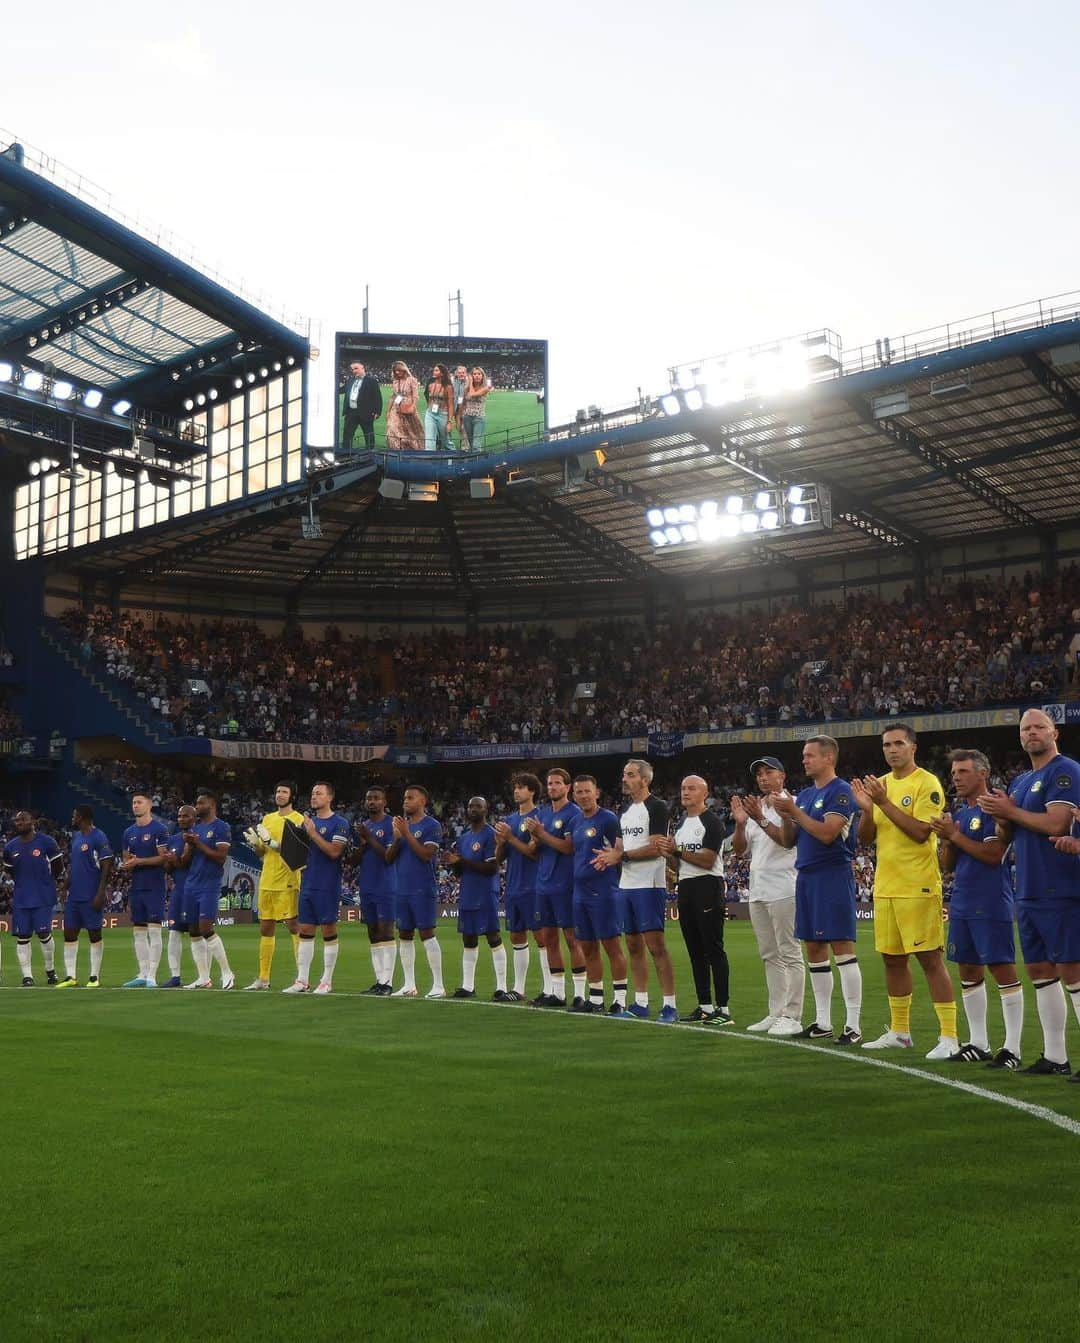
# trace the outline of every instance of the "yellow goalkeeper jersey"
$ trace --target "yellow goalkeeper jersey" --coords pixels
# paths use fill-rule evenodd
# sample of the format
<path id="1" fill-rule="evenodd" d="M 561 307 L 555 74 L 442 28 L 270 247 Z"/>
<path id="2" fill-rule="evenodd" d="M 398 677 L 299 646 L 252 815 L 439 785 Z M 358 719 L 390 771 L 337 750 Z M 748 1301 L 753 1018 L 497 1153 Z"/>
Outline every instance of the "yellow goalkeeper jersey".
<path id="1" fill-rule="evenodd" d="M 298 892 L 302 871 L 293 871 L 283 860 L 278 852 L 267 847 L 263 855 L 262 873 L 260 880 L 260 890 L 286 892 Z M 294 810 L 284 817 L 276 810 L 263 816 L 262 823 L 274 841 L 280 844 L 286 818 L 298 826 L 303 825 L 303 816 Z"/>
<path id="2" fill-rule="evenodd" d="M 916 843 L 875 805 L 873 816 L 876 827 L 876 862 L 873 898 L 922 898 L 941 895 L 942 888 L 936 836 L 932 831 L 924 843 Z M 891 772 L 881 777 L 890 803 L 916 820 L 927 822 L 941 815 L 944 809 L 944 794 L 940 780 L 927 770 L 918 767 L 904 778 L 896 778 Z"/>

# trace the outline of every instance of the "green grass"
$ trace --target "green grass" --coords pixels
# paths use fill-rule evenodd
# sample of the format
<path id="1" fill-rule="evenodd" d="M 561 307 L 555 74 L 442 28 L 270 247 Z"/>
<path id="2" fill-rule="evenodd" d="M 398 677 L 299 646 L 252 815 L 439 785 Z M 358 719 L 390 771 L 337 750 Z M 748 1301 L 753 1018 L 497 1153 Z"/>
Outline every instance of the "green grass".
<path id="1" fill-rule="evenodd" d="M 489 393 L 486 405 L 485 449 L 497 450 L 504 442 L 508 431 L 515 442 L 524 435 L 537 439 L 543 436 L 544 407 L 537 404 L 535 392 L 497 391 Z M 392 399 L 392 387 L 382 386 L 384 412 L 374 424 L 376 448 L 385 448 L 386 411 Z M 340 394 L 338 402 L 339 410 L 336 439 L 340 442 L 344 411 L 344 395 Z M 353 443 L 354 449 L 363 450 L 363 434 L 357 429 Z M 418 413 L 423 424 L 425 408 L 422 387 L 418 404 Z M 460 435 L 453 429 L 455 448 L 459 446 Z"/>
<path id="2" fill-rule="evenodd" d="M 1076 1315 L 1066 1260 L 1073 1242 L 1080 1137 L 988 1099 L 815 1051 L 747 1037 L 741 1027 L 764 1012 L 762 977 L 749 925 L 729 925 L 736 1031 L 659 1027 L 473 1004 L 348 997 L 373 979 L 363 930 L 344 924 L 335 997 L 5 989 L 0 995 L 5 1070 L 0 1112 L 8 1142 L 3 1180 L 6 1281 L 0 1300 L 0 1339 L 26 1339 L 627 1340 L 844 1338 L 872 1327 L 879 1340 L 964 1335 L 1031 1337 L 1067 1333 Z M 912 1024 L 920 1050 L 898 1061 L 923 1073 L 949 1075 L 1080 1118 L 1080 1086 L 923 1062 L 936 1033 L 924 989 L 917 988 Z M 885 1021 L 885 997 L 870 928 L 860 928 L 868 1031 Z M 128 931 L 107 933 L 106 986 L 134 972 Z M 256 969 L 256 929 L 224 930 L 242 984 Z M 461 944 L 451 924 L 441 927 L 448 988 L 457 984 Z M 683 1011 L 693 1006 L 681 937 L 672 926 Z M 1038 1029 L 1029 988 L 1025 1057 L 1038 1055 Z M 283 986 L 292 949 L 281 936 L 275 970 Z M 481 947 L 479 992 L 491 993 L 490 955 Z M 3 951 L 6 986 L 17 971 L 10 937 Z M 992 1037 L 1002 1029 L 992 991 Z"/>

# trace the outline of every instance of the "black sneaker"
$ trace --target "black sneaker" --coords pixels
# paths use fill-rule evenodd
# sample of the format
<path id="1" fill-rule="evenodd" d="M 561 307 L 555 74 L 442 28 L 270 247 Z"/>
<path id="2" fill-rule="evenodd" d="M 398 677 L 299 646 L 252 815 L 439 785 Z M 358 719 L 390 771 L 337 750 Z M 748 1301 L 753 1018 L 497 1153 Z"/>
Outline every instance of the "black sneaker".
<path id="1" fill-rule="evenodd" d="M 26 987 L 34 987 L 34 980 L 31 976 L 22 977 L 21 986 Z"/>
<path id="2" fill-rule="evenodd" d="M 381 983 L 377 982 L 361 992 L 365 996 L 378 996 L 381 992 L 383 987 Z"/>
<path id="3" fill-rule="evenodd" d="M 497 989 L 492 996 L 492 1001 L 498 1003 L 506 1003 L 512 1001 L 509 996 L 506 990 Z"/>
<path id="4" fill-rule="evenodd" d="M 391 996 L 393 992 L 393 987 L 391 983 L 381 983 L 374 985 L 371 990 L 366 991 L 376 996 Z"/>
<path id="5" fill-rule="evenodd" d="M 855 1047 L 861 1045 L 863 1041 L 863 1035 L 859 1031 L 846 1026 L 834 1043 L 839 1047 Z"/>
<path id="6" fill-rule="evenodd" d="M 512 1003 L 521 1003 L 525 1001 L 525 995 L 514 990 L 507 990 L 506 993 L 505 1001 Z"/>
<path id="7" fill-rule="evenodd" d="M 464 987 L 460 987 L 453 992 L 452 999 L 472 999 L 476 997 L 475 990 L 464 989 Z"/>
<path id="8" fill-rule="evenodd" d="M 579 996 L 575 996 L 572 1001 L 568 1010 L 575 1013 L 589 1013 L 593 1010 L 591 1004 L 585 999 Z"/>
<path id="9" fill-rule="evenodd" d="M 1002 1047 L 985 1066 L 989 1068 L 996 1069 L 1019 1070 L 1021 1063 L 1021 1057 Z"/>
<path id="10" fill-rule="evenodd" d="M 47 985 L 54 986 L 58 985 L 58 976 L 55 970 L 47 970 L 46 975 Z"/>
<path id="11" fill-rule="evenodd" d="M 691 1013 L 680 1018 L 681 1022 L 692 1023 L 701 1023 L 713 1020 L 716 1014 L 700 1006 Z"/>
<path id="12" fill-rule="evenodd" d="M 721 1026 L 734 1025 L 734 1020 L 732 1015 L 726 1008 L 718 1008 L 714 1011 L 706 1015 L 705 1020 L 710 1024 Z"/>
<path id="13" fill-rule="evenodd" d="M 814 1040 L 831 1040 L 833 1037 L 833 1032 L 831 1028 L 821 1028 L 815 1021 L 799 1032 L 795 1038 Z"/>
<path id="14" fill-rule="evenodd" d="M 977 1062 L 988 1063 L 992 1061 L 993 1056 L 989 1050 L 985 1050 L 969 1042 L 962 1044 L 959 1050 L 950 1055 L 949 1062 Z"/>
<path id="15" fill-rule="evenodd" d="M 529 1006 L 536 1008 L 544 1008 L 552 1006 L 555 1001 L 551 995 L 542 993 L 529 1002 Z"/>
<path id="16" fill-rule="evenodd" d="M 1049 1060 L 1044 1055 L 1040 1055 L 1039 1059 L 1033 1064 L 1022 1070 L 1023 1073 L 1030 1075 L 1055 1075 L 1069 1078 L 1071 1074 L 1071 1069 L 1067 1060 L 1061 1063 L 1056 1063 Z"/>

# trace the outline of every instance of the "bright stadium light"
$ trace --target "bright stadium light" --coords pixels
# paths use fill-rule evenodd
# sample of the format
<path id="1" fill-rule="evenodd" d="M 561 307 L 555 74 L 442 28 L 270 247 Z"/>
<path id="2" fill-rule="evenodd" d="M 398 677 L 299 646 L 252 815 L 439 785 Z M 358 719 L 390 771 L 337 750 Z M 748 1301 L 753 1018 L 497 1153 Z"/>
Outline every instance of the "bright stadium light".
<path id="1" fill-rule="evenodd" d="M 667 536 L 664 530 L 660 529 L 655 529 L 650 532 L 650 539 L 653 545 L 659 547 L 667 544 Z"/>
<path id="2" fill-rule="evenodd" d="M 727 539 L 731 539 L 738 535 L 740 530 L 739 517 L 730 514 L 723 517 L 719 520 L 719 527 L 720 535 Z"/>
<path id="3" fill-rule="evenodd" d="M 789 488 L 787 495 L 788 502 L 792 504 L 798 504 L 802 502 L 804 495 L 804 490 L 802 486 L 794 485 Z"/>
<path id="4" fill-rule="evenodd" d="M 743 508 L 743 501 L 741 497 L 734 495 L 727 497 L 725 504 L 726 512 L 730 515 L 737 515 L 741 513 Z"/>
<path id="5" fill-rule="evenodd" d="M 44 377 L 42 373 L 35 369 L 28 369 L 23 373 L 22 382 L 25 389 L 32 392 L 36 392 L 42 389 L 44 382 Z"/>
<path id="6" fill-rule="evenodd" d="M 681 527 L 682 541 L 689 543 L 698 540 L 698 530 L 696 525 L 692 524 L 685 524 Z"/>
<path id="7" fill-rule="evenodd" d="M 757 514 L 753 512 L 749 512 L 742 515 L 740 521 L 741 527 L 741 531 L 746 534 L 755 533 L 758 529 L 759 522 Z"/>
<path id="8" fill-rule="evenodd" d="M 208 399 L 212 402 L 217 400 L 219 395 L 218 391 L 216 387 L 211 387 L 208 391 L 207 395 Z"/>
<path id="9" fill-rule="evenodd" d="M 702 394 L 700 390 L 696 388 L 691 388 L 684 393 L 685 408 L 690 412 L 702 410 L 704 402 Z"/>
<path id="10" fill-rule="evenodd" d="M 697 507 L 691 503 L 684 503 L 679 508 L 679 521 L 682 523 L 692 523 L 696 522 L 698 514 Z"/>
<path id="11" fill-rule="evenodd" d="M 61 400 L 70 400 L 75 393 L 74 385 L 70 381 L 64 380 L 59 380 L 53 383 L 52 392 L 54 399 Z"/>
<path id="12" fill-rule="evenodd" d="M 673 393 L 668 393 L 660 398 L 660 404 L 664 414 L 668 416 L 674 416 L 680 413 L 681 407 L 679 399 L 677 395 Z"/>
<path id="13" fill-rule="evenodd" d="M 678 544 L 682 539 L 682 534 L 679 527 L 674 526 L 666 528 L 666 533 L 667 539 L 670 544 Z"/>
<path id="14" fill-rule="evenodd" d="M 249 384 L 254 384 L 256 380 L 256 376 L 254 372 L 248 372 L 246 379 Z"/>
<path id="15" fill-rule="evenodd" d="M 41 470 L 40 462 L 36 461 L 31 461 L 28 465 L 29 474 L 33 477 L 38 476 Z"/>
<path id="16" fill-rule="evenodd" d="M 83 397 L 84 405 L 89 409 L 97 409 L 101 405 L 103 398 L 103 390 L 96 388 L 91 388 L 84 392 Z"/>
<path id="17" fill-rule="evenodd" d="M 722 534 L 721 525 L 723 519 L 713 515 L 702 518 L 698 525 L 699 538 L 702 542 L 711 543 L 719 540 Z"/>
<path id="18" fill-rule="evenodd" d="M 196 397 L 196 404 L 200 406 L 200 407 L 205 405 L 207 400 L 205 393 L 199 393 Z"/>
<path id="19" fill-rule="evenodd" d="M 665 523 L 676 524 L 680 522 L 680 510 L 678 506 L 668 506 L 663 509 Z"/>
<path id="20" fill-rule="evenodd" d="M 125 416 L 132 408 L 132 404 L 129 400 L 121 399 L 114 403 L 112 409 L 114 414 L 120 416 Z"/>
<path id="21" fill-rule="evenodd" d="M 0 362 L 0 382 L 10 382 L 13 380 L 15 371 L 13 365 L 8 362 Z"/>
<path id="22" fill-rule="evenodd" d="M 779 525 L 779 515 L 777 511 L 773 510 L 766 510 L 761 515 L 761 527 L 766 530 L 775 530 Z"/>
<path id="23" fill-rule="evenodd" d="M 714 500 L 705 500 L 698 507 L 699 518 L 714 518 L 718 515 L 719 509 L 718 503 Z"/>
<path id="24" fill-rule="evenodd" d="M 767 491 L 758 491 L 755 497 L 754 505 L 756 509 L 761 510 L 768 509 L 773 503 L 773 496 L 771 492 Z"/>
<path id="25" fill-rule="evenodd" d="M 650 508 L 646 514 L 646 520 L 651 528 L 658 528 L 663 526 L 665 520 L 663 510 L 659 508 Z"/>
<path id="26" fill-rule="evenodd" d="M 183 405 L 184 409 L 189 412 L 193 410 L 195 404 L 193 399 L 189 397 L 184 399 Z"/>
<path id="27" fill-rule="evenodd" d="M 799 526 L 805 524 L 809 519 L 809 511 L 805 506 L 797 505 L 790 510 L 790 520 L 794 525 Z"/>
<path id="28" fill-rule="evenodd" d="M 240 391 L 244 385 L 244 379 L 240 376 L 233 377 L 233 388 Z"/>

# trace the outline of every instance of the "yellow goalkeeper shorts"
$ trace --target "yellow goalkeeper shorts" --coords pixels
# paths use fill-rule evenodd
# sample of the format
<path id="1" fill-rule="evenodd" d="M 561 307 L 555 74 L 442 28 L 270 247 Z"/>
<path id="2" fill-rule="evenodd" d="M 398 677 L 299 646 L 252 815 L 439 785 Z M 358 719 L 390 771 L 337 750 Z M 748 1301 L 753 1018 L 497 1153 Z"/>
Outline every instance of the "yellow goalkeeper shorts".
<path id="1" fill-rule="evenodd" d="M 890 955 L 900 955 L 940 949 L 944 947 L 944 933 L 941 897 L 934 895 L 909 898 L 875 898 L 874 905 L 875 948 L 878 952 Z"/>
<path id="2" fill-rule="evenodd" d="M 258 895 L 258 912 L 260 920 L 282 921 L 296 918 L 298 914 L 298 890 L 264 890 L 260 888 Z"/>

